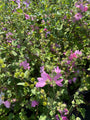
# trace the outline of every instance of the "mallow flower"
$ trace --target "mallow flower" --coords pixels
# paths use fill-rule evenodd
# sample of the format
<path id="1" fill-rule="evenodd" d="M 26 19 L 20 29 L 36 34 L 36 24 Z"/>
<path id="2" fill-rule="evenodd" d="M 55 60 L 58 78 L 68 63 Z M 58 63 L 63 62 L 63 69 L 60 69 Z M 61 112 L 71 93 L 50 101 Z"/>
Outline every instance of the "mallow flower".
<path id="1" fill-rule="evenodd" d="M 64 85 L 62 83 L 63 79 L 59 79 L 61 76 L 60 72 L 61 72 L 59 68 L 60 67 L 55 68 L 54 72 L 55 70 L 57 74 L 52 78 L 48 75 L 50 74 L 48 74 L 43 70 L 41 73 L 41 77 L 37 78 L 38 82 L 36 84 L 37 89 L 39 87 L 44 87 L 46 85 L 46 81 L 49 80 L 51 83 L 53 79 L 54 82 L 55 80 L 55 82 L 58 86 L 62 87 Z M 51 86 L 52 86 L 52 85 L 51 84 Z"/>
<path id="2" fill-rule="evenodd" d="M 72 60 L 74 59 L 72 58 L 77 58 L 76 54 L 75 53 L 71 53 L 69 59 Z"/>
<path id="3" fill-rule="evenodd" d="M 80 55 L 82 55 L 82 52 L 78 50 L 77 50 L 73 53 Z"/>
<path id="4" fill-rule="evenodd" d="M 78 21 L 79 20 L 83 17 L 81 13 L 76 13 L 74 17 L 76 21 L 77 20 Z"/>
<path id="5" fill-rule="evenodd" d="M 55 71 L 56 73 L 60 73 L 61 71 L 58 66 L 55 68 Z"/>
<path id="6" fill-rule="evenodd" d="M 49 80 L 51 81 L 51 79 L 49 75 L 44 71 L 41 73 L 41 77 L 37 78 L 38 80 L 37 85 L 36 83 L 36 87 L 44 87 L 46 85 L 46 81 Z"/>

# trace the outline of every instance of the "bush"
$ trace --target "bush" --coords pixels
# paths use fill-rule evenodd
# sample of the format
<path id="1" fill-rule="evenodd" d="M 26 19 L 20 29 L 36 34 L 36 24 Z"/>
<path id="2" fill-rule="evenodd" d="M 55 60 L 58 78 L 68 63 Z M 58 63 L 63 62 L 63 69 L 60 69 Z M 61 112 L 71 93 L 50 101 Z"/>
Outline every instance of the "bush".
<path id="1" fill-rule="evenodd" d="M 79 120 L 78 114 L 74 115 L 73 110 L 80 112 L 84 119 L 85 117 L 85 109 L 80 107 L 81 104 L 87 104 L 82 93 L 84 91 L 88 91 L 90 86 L 89 77 L 90 79 L 90 65 L 89 67 L 90 61 L 90 39 L 89 41 L 90 36 L 90 32 L 89 23 L 90 25 L 89 17 L 90 7 L 89 1 L 80 1 L 62 0 L 64 1 L 58 0 L 44 0 L 46 1 L 41 0 L 37 1 L 30 0 L 1 0 L 0 11 L 0 17 L 1 21 L 0 28 L 0 92 L 1 90 L 0 99 L 0 120 L 46 120 L 75 120 Z"/>

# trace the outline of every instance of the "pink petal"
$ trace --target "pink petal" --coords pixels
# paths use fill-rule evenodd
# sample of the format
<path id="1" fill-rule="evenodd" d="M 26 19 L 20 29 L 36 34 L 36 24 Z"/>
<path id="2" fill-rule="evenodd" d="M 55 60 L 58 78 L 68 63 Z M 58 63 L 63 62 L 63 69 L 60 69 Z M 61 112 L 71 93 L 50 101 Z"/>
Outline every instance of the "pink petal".
<path id="1" fill-rule="evenodd" d="M 6 108 L 10 108 L 10 104 L 12 104 L 8 101 L 4 101 L 3 104 L 4 104 Z"/>
<path id="2" fill-rule="evenodd" d="M 57 74 L 54 78 L 54 81 L 58 81 L 56 80 L 59 79 L 61 76 L 61 74 Z"/>
<path id="3" fill-rule="evenodd" d="M 42 81 L 43 82 L 37 82 L 36 85 L 37 89 L 39 87 L 43 87 L 47 84 L 46 83 Z"/>
<path id="4" fill-rule="evenodd" d="M 56 83 L 58 86 L 62 87 L 64 85 L 61 83 L 63 80 L 62 78 L 61 80 L 57 80 Z"/>

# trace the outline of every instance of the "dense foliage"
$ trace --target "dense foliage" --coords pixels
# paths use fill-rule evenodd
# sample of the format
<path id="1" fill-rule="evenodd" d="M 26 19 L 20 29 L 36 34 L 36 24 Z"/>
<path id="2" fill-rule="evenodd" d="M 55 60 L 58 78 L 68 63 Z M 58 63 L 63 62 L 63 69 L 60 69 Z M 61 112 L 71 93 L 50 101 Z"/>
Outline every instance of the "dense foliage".
<path id="1" fill-rule="evenodd" d="M 80 120 L 78 114 L 74 114 L 75 111 L 80 112 L 84 119 L 85 116 L 85 109 L 80 107 L 81 104 L 88 104 L 85 100 L 83 94 L 82 96 L 82 91 L 88 91 L 90 87 L 90 34 L 90 0 L 85 1 L 83 0 L 75 1 L 77 0 L 1 0 L 0 3 L 0 65 L 0 120 Z"/>

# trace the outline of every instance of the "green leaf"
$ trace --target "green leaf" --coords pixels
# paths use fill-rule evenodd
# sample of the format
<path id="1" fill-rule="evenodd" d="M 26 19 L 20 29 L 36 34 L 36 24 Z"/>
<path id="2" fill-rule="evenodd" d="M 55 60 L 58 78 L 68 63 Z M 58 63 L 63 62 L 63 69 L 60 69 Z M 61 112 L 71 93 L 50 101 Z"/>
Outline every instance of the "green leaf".
<path id="1" fill-rule="evenodd" d="M 78 105 L 86 103 L 84 101 L 80 99 L 76 99 L 76 104 Z"/>
<path id="2" fill-rule="evenodd" d="M 0 32 L 0 35 L 4 34 L 6 32 Z"/>
<path id="3" fill-rule="evenodd" d="M 8 117 L 8 120 L 12 120 L 14 116 L 13 112 L 12 114 L 11 112 Z"/>
<path id="4" fill-rule="evenodd" d="M 17 56 L 17 53 L 14 51 L 10 52 L 15 56 Z"/>
<path id="5" fill-rule="evenodd" d="M 59 113 L 58 115 L 59 119 L 62 120 L 61 116 L 60 115 Z"/>
<path id="6" fill-rule="evenodd" d="M 39 119 L 40 120 L 46 120 L 47 116 L 45 115 L 41 115 Z"/>
<path id="7" fill-rule="evenodd" d="M 27 69 L 24 74 L 24 78 L 28 78 L 30 73 Z"/>
<path id="8" fill-rule="evenodd" d="M 22 9 L 18 9 L 17 12 L 19 13 L 23 13 L 23 10 Z"/>
<path id="9" fill-rule="evenodd" d="M 71 115 L 70 120 L 76 120 L 75 117 L 75 115 L 73 113 L 72 116 Z"/>
<path id="10" fill-rule="evenodd" d="M 85 109 L 83 108 L 77 108 L 77 109 L 81 114 L 83 117 L 84 119 L 85 117 Z"/>
<path id="11" fill-rule="evenodd" d="M 26 84 L 23 82 L 19 83 L 16 84 L 19 85 L 24 86 Z"/>
<path id="12" fill-rule="evenodd" d="M 12 45 L 14 46 L 17 46 L 17 41 L 12 41 Z"/>
<path id="13" fill-rule="evenodd" d="M 76 120 L 81 120 L 81 118 L 77 117 Z"/>
<path id="14" fill-rule="evenodd" d="M 90 71 L 90 68 L 86 69 L 89 71 Z"/>

